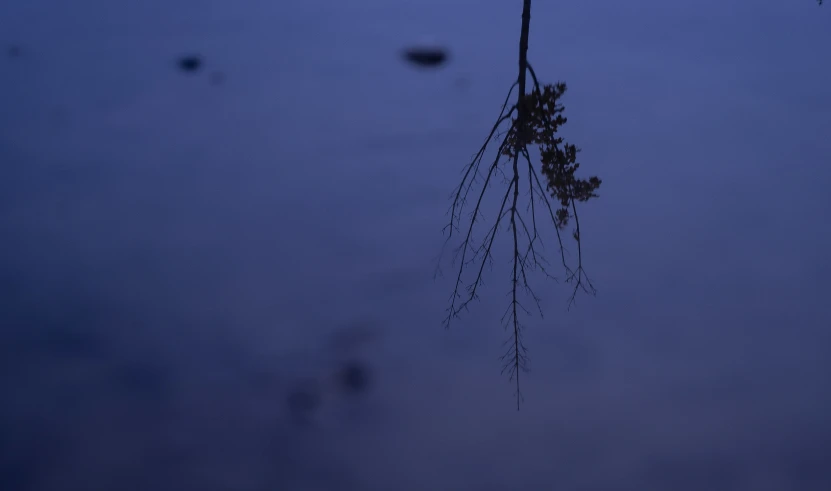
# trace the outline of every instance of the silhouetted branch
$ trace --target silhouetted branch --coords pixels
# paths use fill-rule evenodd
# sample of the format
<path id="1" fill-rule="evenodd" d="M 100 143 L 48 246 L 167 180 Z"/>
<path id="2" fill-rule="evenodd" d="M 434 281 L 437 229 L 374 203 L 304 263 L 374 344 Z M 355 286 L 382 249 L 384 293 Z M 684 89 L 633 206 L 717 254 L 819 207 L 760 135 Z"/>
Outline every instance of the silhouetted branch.
<path id="1" fill-rule="evenodd" d="M 567 88 L 562 83 L 541 86 L 527 58 L 531 0 L 524 0 L 523 6 L 517 79 L 511 86 L 497 118 L 482 146 L 462 171 L 462 180 L 453 192 L 449 224 L 442 230 L 447 232 L 447 244 L 456 232 L 464 231 L 464 238 L 452 257 L 457 270 L 454 287 L 444 323 L 446 327 L 478 297 L 478 290 L 483 283 L 485 266 L 493 263 L 493 246 L 501 225 L 506 225 L 511 235 L 512 257 L 510 300 L 502 320 L 511 333 L 502 356 L 503 370 L 516 384 L 517 408 L 521 404 L 520 373 L 528 368 L 527 350 L 523 342 L 520 314 L 531 314 L 521 302 L 521 293 L 532 300 L 542 317 L 541 300 L 529 283 L 529 272 L 540 271 L 547 278 L 555 279 L 546 268 L 550 265 L 542 254 L 544 246 L 538 223 L 538 204 L 542 204 L 554 226 L 561 262 L 566 274 L 566 281 L 575 285 L 568 304 L 572 305 L 579 289 L 591 294 L 595 291 L 584 270 L 579 221 L 577 217 L 577 203 L 596 197 L 595 192 L 602 182 L 596 176 L 586 180 L 575 178 L 577 148 L 556 137 L 557 128 L 566 122 L 559 99 Z M 506 185 L 496 217 L 479 244 L 475 242 L 474 231 L 482 213 L 482 205 L 496 173 L 505 176 Z M 572 236 L 577 244 L 577 263 L 574 268 L 568 264 L 561 232 L 573 217 L 575 226 Z M 467 227 L 461 227 L 464 209 L 474 186 L 482 182 Z M 494 139 L 501 139 L 494 158 L 483 173 L 482 160 Z M 535 167 L 528 145 L 536 145 L 541 167 Z M 472 281 L 464 282 L 465 271 L 472 266 L 477 271 Z M 521 182 L 527 182 L 527 205 L 520 198 Z M 533 85 L 531 92 L 526 94 L 526 78 L 530 72 Z M 514 87 L 518 87 L 516 102 L 508 106 Z M 560 206 L 556 210 L 551 200 L 556 199 Z M 510 167 L 508 175 L 501 167 Z M 547 180 L 544 186 L 540 174 Z M 527 170 L 527 179 L 521 174 Z"/>

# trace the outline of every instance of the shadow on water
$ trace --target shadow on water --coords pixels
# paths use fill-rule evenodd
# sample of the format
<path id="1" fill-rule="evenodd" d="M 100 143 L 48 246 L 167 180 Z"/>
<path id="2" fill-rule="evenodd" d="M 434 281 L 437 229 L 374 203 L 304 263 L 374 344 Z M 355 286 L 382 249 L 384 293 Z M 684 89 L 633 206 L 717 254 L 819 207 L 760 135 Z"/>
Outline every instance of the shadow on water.
<path id="1" fill-rule="evenodd" d="M 371 380 L 369 367 L 363 362 L 356 360 L 352 360 L 345 363 L 339 370 L 339 381 L 342 388 L 347 394 L 352 395 L 362 394 L 369 389 Z"/>

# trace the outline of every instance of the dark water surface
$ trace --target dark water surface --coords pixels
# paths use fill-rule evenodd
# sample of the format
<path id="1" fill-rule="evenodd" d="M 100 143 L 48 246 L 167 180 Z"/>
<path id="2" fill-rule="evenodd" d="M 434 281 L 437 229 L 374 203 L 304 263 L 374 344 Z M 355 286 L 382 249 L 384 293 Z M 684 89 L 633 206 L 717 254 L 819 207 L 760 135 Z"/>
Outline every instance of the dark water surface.
<path id="1" fill-rule="evenodd" d="M 361 2 L 76 1 L 8 0 L 0 5 L 0 43 L 7 44 L 0 71 L 0 490 L 531 490 L 831 490 L 831 285 L 831 193 L 831 63 L 831 11 L 808 0 L 707 0 L 690 6 L 663 2 L 535 2 L 530 56 L 541 79 L 568 81 L 566 136 L 583 148 L 583 168 L 604 178 L 601 197 L 581 212 L 587 266 L 599 293 L 566 312 L 567 289 L 552 283 L 545 288 L 546 318 L 527 321 L 533 371 L 524 378 L 525 405 L 516 413 L 510 383 L 498 373 L 504 333 L 499 324 L 509 283 L 498 264 L 477 307 L 448 333 L 440 325 L 452 278 L 432 279 L 450 189 L 492 122 L 515 71 L 520 2 L 473 1 Z M 427 35 L 446 43 L 454 55 L 441 71 L 416 71 L 399 60 L 400 50 Z M 199 69 L 183 74 L 176 60 L 199 55 Z"/>

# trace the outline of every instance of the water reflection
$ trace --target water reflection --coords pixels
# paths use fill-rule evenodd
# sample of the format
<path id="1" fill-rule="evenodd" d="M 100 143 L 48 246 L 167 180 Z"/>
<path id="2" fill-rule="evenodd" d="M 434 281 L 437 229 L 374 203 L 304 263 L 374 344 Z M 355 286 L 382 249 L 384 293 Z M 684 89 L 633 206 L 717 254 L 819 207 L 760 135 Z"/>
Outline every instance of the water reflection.
<path id="1" fill-rule="evenodd" d="M 569 130 L 608 185 L 605 206 L 586 209 L 585 245 L 599 297 L 566 314 L 561 289 L 543 284 L 546 319 L 529 324 L 527 343 L 534 346 L 523 411 L 517 416 L 496 360 L 504 334 L 498 326 L 505 292 L 494 278 L 466 321 L 448 333 L 439 328 L 449 284 L 431 280 L 449 193 L 514 75 L 515 31 L 499 28 L 517 9 L 505 2 L 440 2 L 212 3 L 211 14 L 195 18 L 190 0 L 120 4 L 95 0 L 67 3 L 14 0 L 0 3 L 0 30 L 22 47 L 17 59 L 0 64 L 0 275 L 0 489 L 7 490 L 297 490 L 682 489 L 686 488 L 829 490 L 831 449 L 828 287 L 829 211 L 828 69 L 812 57 L 831 41 L 826 19 L 791 2 L 766 0 L 750 11 L 715 0 L 691 5 L 539 3 L 538 19 L 569 19 L 537 34 L 535 71 L 570 82 Z M 439 31 L 453 49 L 453 62 L 436 71 L 414 73 L 397 58 L 399 48 L 423 30 Z M 196 48 L 228 77 L 223 89 L 192 83 L 172 64 L 180 50 Z M 54 125 L 55 107 L 65 108 L 71 124 Z M 454 85 L 462 77 L 473 81 L 464 92 Z"/>

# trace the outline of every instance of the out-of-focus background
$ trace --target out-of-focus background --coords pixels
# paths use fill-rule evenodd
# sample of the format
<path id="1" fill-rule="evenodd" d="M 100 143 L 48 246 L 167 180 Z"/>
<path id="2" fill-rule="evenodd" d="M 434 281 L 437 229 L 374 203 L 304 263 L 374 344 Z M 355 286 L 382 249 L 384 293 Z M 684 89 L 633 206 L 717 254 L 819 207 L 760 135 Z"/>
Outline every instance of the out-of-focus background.
<path id="1" fill-rule="evenodd" d="M 533 2 L 529 57 L 543 82 L 567 81 L 565 137 L 582 147 L 582 169 L 603 179 L 600 196 L 581 210 L 586 268 L 599 292 L 566 311 L 567 287 L 549 283 L 544 291 L 546 317 L 527 319 L 532 371 L 524 379 L 525 403 L 517 414 L 511 384 L 499 373 L 507 277 L 494 269 L 480 303 L 447 333 L 440 326 L 453 278 L 432 279 L 451 189 L 488 130 L 515 75 L 521 2 L 484 0 L 317 2 L 146 0 L 141 2 L 6 0 L 0 3 L 0 489 L 7 490 L 530 490 L 831 490 L 831 226 L 831 11 L 809 0 L 597 1 Z M 417 69 L 401 60 L 399 51 L 427 36 L 444 44 L 452 56 L 438 70 Z M 200 56 L 201 66 L 188 74 L 176 65 L 180 56 Z"/>

